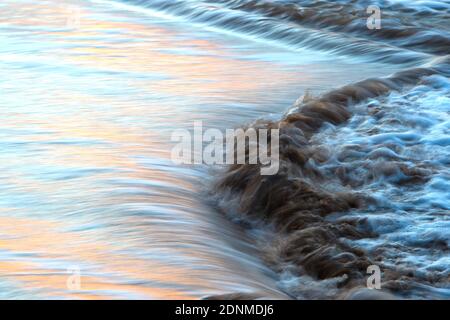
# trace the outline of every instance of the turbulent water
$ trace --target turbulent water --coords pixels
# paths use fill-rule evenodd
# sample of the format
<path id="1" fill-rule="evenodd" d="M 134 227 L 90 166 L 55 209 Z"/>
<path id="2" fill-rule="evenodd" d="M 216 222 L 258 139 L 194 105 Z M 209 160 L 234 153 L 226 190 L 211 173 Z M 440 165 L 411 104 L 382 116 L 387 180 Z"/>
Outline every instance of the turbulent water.
<path id="1" fill-rule="evenodd" d="M 0 2 L 0 116 L 0 298 L 263 298 L 450 298 L 450 162 L 450 1 L 172 0 L 64 0 L 7 0 Z M 262 177 L 258 165 L 236 165 L 225 168 L 176 165 L 170 160 L 172 131 L 181 128 L 191 129 L 195 120 L 202 120 L 205 127 L 222 129 L 245 126 L 280 129 L 280 173 Z M 380 266 L 382 290 L 366 290 L 367 266 Z M 366 7 L 375 4 L 381 8 L 381 29 L 368 30 Z M 80 287 L 70 285 L 74 272 L 80 275 Z"/>

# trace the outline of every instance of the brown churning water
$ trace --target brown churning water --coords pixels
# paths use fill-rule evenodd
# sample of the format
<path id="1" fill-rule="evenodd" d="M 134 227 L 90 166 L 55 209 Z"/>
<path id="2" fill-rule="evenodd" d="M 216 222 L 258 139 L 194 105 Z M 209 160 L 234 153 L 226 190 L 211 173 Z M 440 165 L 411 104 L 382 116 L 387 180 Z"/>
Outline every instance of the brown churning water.
<path id="1" fill-rule="evenodd" d="M 233 298 L 450 298 L 449 218 L 450 160 L 449 1 L 424 1 L 179 0 L 42 0 L 3 0 L 0 5 L 0 67 L 0 118 L 0 298 L 146 298 L 150 299 Z M 262 176 L 257 165 L 234 165 L 218 169 L 205 166 L 176 166 L 170 160 L 170 133 L 179 128 L 190 128 L 194 121 L 202 121 L 206 128 L 254 127 L 280 129 L 280 171 L 274 176 Z M 378 265 L 382 271 L 381 290 L 365 291 L 369 265 Z M 368 30 L 366 6 L 376 4 L 382 9 L 381 30 Z M 81 287 L 75 290 L 67 286 L 68 271 L 77 269 L 81 275 Z"/>

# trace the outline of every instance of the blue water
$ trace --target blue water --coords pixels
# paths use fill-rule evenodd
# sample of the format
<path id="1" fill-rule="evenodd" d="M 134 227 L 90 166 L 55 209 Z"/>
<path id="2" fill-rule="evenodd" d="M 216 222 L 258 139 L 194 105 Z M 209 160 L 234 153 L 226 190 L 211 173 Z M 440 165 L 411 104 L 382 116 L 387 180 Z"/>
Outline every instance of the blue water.
<path id="1" fill-rule="evenodd" d="M 170 161 L 171 134 L 175 129 L 192 127 L 195 120 L 202 120 L 205 127 L 224 129 L 243 125 L 259 118 L 280 117 L 306 90 L 315 95 L 365 78 L 384 76 L 401 69 L 403 65 L 361 59 L 337 52 L 296 46 L 245 34 L 239 31 L 201 23 L 153 9 L 117 1 L 3 0 L 0 5 L 0 197 L 0 298 L 14 299 L 71 298 L 144 298 L 149 299 L 194 298 L 231 293 L 252 293 L 271 298 L 287 298 L 289 290 L 279 284 L 280 276 L 263 263 L 254 237 L 209 205 L 205 195 L 212 177 L 207 166 L 177 166 Z M 81 283 L 75 290 L 66 284 L 73 270 L 79 270 Z M 447 189 L 448 176 L 444 182 L 435 181 L 436 190 Z M 448 199 L 441 200 L 444 207 L 448 210 Z M 446 224 L 440 221 L 439 228 L 446 228 Z"/>

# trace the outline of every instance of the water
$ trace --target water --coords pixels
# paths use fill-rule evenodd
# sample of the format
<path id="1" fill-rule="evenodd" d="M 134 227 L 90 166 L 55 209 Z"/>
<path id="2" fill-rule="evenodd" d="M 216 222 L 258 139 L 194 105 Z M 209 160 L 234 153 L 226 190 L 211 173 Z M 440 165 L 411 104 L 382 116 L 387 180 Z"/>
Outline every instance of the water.
<path id="1" fill-rule="evenodd" d="M 178 128 L 191 129 L 195 120 L 201 120 L 206 128 L 226 129 L 248 124 L 259 118 L 279 119 L 306 90 L 314 96 L 371 77 L 382 77 L 415 65 L 435 61 L 432 53 L 395 47 L 390 43 L 380 46 L 362 37 L 352 46 L 353 38 L 342 40 L 338 31 L 334 34 L 320 30 L 298 31 L 284 20 L 266 19 L 233 10 L 224 5 L 206 3 L 212 9 L 204 13 L 204 1 L 173 1 L 174 11 L 159 1 L 60 1 L 4 0 L 0 5 L 0 117 L 0 298 L 107 298 L 184 299 L 231 294 L 253 297 L 284 298 L 303 298 L 298 281 L 316 288 L 316 280 L 290 273 L 289 268 L 279 268 L 268 262 L 264 245 L 270 245 L 272 240 L 260 240 L 272 234 L 260 226 L 252 231 L 232 221 L 231 203 L 225 201 L 219 211 L 208 191 L 218 178 L 207 166 L 178 166 L 171 162 L 171 133 Z M 391 117 L 398 117 L 399 106 L 421 104 L 423 110 L 404 120 L 404 127 L 389 128 L 388 116 L 382 119 L 380 135 L 396 131 L 412 130 L 412 140 L 425 142 L 417 146 L 403 145 L 399 156 L 435 165 L 432 177 L 424 187 L 398 199 L 398 190 L 372 184 L 358 191 L 373 192 L 381 199 L 396 198 L 395 206 L 404 218 L 398 219 L 387 209 L 378 215 L 381 220 L 396 219 L 396 230 L 375 239 L 353 239 L 361 246 L 374 250 L 385 241 L 397 241 L 409 249 L 400 251 L 387 265 L 397 258 L 409 268 L 413 265 L 424 274 L 429 267 L 448 279 L 448 251 L 437 246 L 435 252 L 424 249 L 415 255 L 416 245 L 408 240 L 418 234 L 448 242 L 448 136 L 448 85 L 446 79 L 432 76 L 427 84 L 408 93 L 393 94 L 387 98 Z M 331 149 L 345 148 L 345 144 L 366 144 L 371 119 L 361 106 L 348 128 L 331 128 L 318 134 L 316 143 Z M 414 200 L 419 214 L 425 212 L 424 225 L 404 213 L 409 210 L 404 204 Z M 330 217 L 331 221 L 370 215 L 367 225 L 378 219 L 363 210 Z M 73 289 L 67 283 L 75 269 L 81 276 L 81 287 Z M 335 164 L 331 160 L 318 169 L 327 174 Z M 328 284 L 316 297 L 335 290 Z M 365 59 L 358 55 L 363 51 L 369 52 Z M 192 12 L 182 11 L 183 5 L 191 8 Z M 224 19 L 215 21 L 215 12 Z"/>
<path id="2" fill-rule="evenodd" d="M 331 156 L 325 161 L 315 164 L 325 176 L 338 178 L 328 180 L 329 186 L 344 185 L 345 189 L 371 195 L 375 202 L 363 210 L 354 210 L 344 214 L 331 215 L 328 220 L 334 223 L 341 221 L 354 222 L 359 230 L 368 231 L 376 237 L 349 240 L 350 244 L 364 249 L 387 268 L 391 268 L 399 272 L 412 274 L 415 282 L 432 282 L 435 286 L 426 286 L 415 283 L 409 285 L 413 288 L 403 293 L 406 298 L 450 298 L 450 262 L 448 252 L 448 244 L 450 240 L 450 222 L 448 214 L 450 210 L 450 197 L 448 193 L 450 177 L 448 168 L 450 152 L 449 142 L 450 83 L 447 78 L 439 76 L 431 76 L 424 79 L 423 84 L 401 93 L 395 92 L 384 98 L 355 106 L 353 110 L 354 116 L 344 128 L 329 127 L 314 137 L 313 144 Z"/>

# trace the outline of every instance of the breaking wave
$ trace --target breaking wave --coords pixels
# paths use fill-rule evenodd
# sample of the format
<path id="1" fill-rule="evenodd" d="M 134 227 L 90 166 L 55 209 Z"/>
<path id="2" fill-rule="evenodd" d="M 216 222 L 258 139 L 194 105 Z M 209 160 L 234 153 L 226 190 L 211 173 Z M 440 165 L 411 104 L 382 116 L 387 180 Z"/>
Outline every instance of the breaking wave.
<path id="1" fill-rule="evenodd" d="M 311 281 L 289 279 L 288 290 L 299 298 L 314 298 L 347 297 L 349 290 L 366 287 L 367 266 L 377 264 L 384 270 L 384 288 L 401 292 L 403 297 L 421 297 L 417 290 L 407 290 L 417 287 L 419 283 L 427 288 L 443 288 L 443 291 L 422 293 L 442 298 L 450 297 L 448 252 L 450 239 L 448 213 L 450 199 L 444 190 L 448 189 L 449 121 L 450 83 L 447 78 L 447 67 L 439 64 L 435 67 L 414 69 L 402 72 L 385 79 L 370 79 L 332 91 L 318 98 L 307 97 L 278 122 L 257 122 L 254 127 L 275 128 L 280 129 L 280 171 L 275 176 L 260 176 L 258 165 L 237 165 L 230 167 L 217 185 L 216 191 L 228 198 L 220 201 L 223 211 L 229 203 L 235 203 L 232 213 L 247 221 L 257 221 L 268 225 L 273 232 L 260 241 L 266 243 L 265 255 L 268 262 L 281 274 L 288 274 L 295 279 L 305 277 L 320 281 L 316 284 L 330 286 L 330 278 L 335 290 L 311 290 Z M 411 110 L 417 104 L 419 108 Z"/>
<path id="2" fill-rule="evenodd" d="M 279 285 L 295 298 L 450 298 L 450 222 L 449 218 L 450 158 L 450 32 L 450 1 L 422 1 L 324 1 L 282 0 L 150 1 L 128 0 L 129 4 L 138 5 L 202 24 L 269 41 L 295 49 L 306 47 L 365 60 L 399 64 L 406 70 L 385 78 L 369 79 L 333 90 L 318 97 L 306 94 L 278 121 L 255 121 L 253 128 L 280 129 L 280 171 L 274 176 L 261 176 L 259 165 L 231 165 L 219 177 L 213 193 L 221 210 L 234 219 L 243 223 L 256 232 L 265 261 L 280 274 Z M 379 265 L 383 273 L 381 291 L 366 291 L 367 267 L 371 265 Z M 382 27 L 379 31 L 366 28 L 366 6 L 377 4 L 382 9 Z"/>
<path id="3" fill-rule="evenodd" d="M 393 43 L 377 41 L 379 39 L 369 35 L 364 37 L 366 26 L 367 14 L 364 7 L 355 6 L 350 13 L 348 6 L 337 5 L 333 2 L 297 1 L 269 1 L 195 0 L 175 0 L 171 1 L 159 0 L 127 0 L 126 3 L 157 11 L 193 22 L 260 40 L 269 41 L 277 45 L 285 46 L 293 49 L 310 48 L 343 55 L 370 57 L 371 61 L 376 61 L 408 65 L 426 62 L 431 58 L 429 52 L 429 45 L 424 38 L 437 42 L 433 47 L 437 48 L 437 44 L 445 50 L 450 38 L 441 39 L 442 35 L 429 34 L 420 27 L 416 28 L 415 40 L 416 46 L 397 46 L 402 40 Z M 398 31 L 398 38 L 405 30 L 400 26 Z M 412 44 L 412 40 L 407 40 L 403 37 L 404 41 Z M 383 17 L 383 23 L 391 19 Z M 392 18 L 394 26 L 399 23 Z M 383 24 L 383 31 L 388 29 Z M 413 50 L 420 47 L 424 50 Z M 351 13 L 359 11 L 359 15 Z M 344 16 L 342 12 L 349 12 Z"/>

